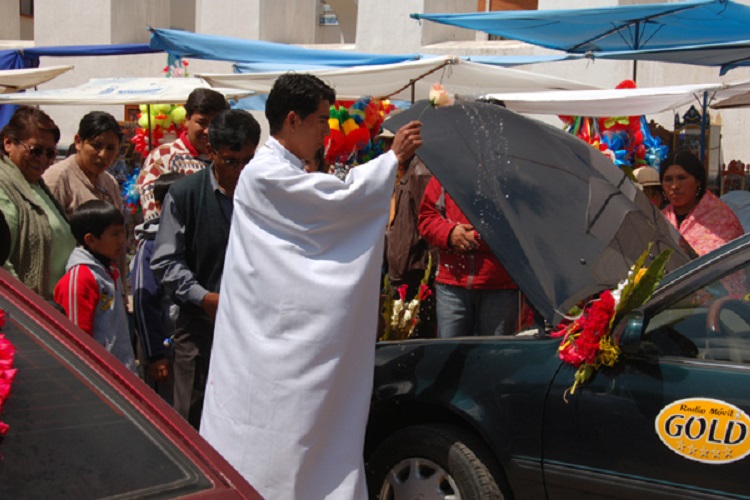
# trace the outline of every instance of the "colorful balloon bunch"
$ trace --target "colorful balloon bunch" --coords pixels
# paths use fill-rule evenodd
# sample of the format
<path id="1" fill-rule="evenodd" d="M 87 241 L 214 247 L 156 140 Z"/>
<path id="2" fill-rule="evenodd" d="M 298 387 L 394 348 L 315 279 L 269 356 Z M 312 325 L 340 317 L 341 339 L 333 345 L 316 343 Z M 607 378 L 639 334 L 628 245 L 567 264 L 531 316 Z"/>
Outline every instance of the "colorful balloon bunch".
<path id="1" fill-rule="evenodd" d="M 183 105 L 156 104 L 151 106 L 143 105 L 139 106 L 141 112 L 138 119 L 138 127 L 132 140 L 135 150 L 139 152 L 145 157 L 154 148 L 162 144 L 170 143 L 177 139 L 184 129 L 184 123 L 187 115 Z"/>
<path id="2" fill-rule="evenodd" d="M 369 96 L 356 101 L 348 108 L 337 102 L 330 107 L 329 121 L 330 133 L 325 140 L 325 156 L 326 162 L 332 165 L 341 164 L 351 166 L 366 162 L 382 153 L 382 144 L 373 142 L 374 137 L 380 133 L 385 116 L 396 108 L 387 100 L 380 100 Z"/>
<path id="3" fill-rule="evenodd" d="M 559 116 L 565 125 L 565 130 L 595 147 L 610 158 L 619 168 L 626 167 L 632 169 L 642 166 L 647 165 L 658 169 L 661 162 L 668 153 L 668 147 L 662 143 L 660 138 L 652 136 L 645 116 L 624 116 L 596 118 L 576 116 Z M 624 80 L 616 88 L 635 88 L 635 84 L 630 80 Z"/>
<path id="4" fill-rule="evenodd" d="M 140 173 L 140 169 L 136 169 L 132 174 L 128 176 L 123 186 L 122 194 L 124 206 L 131 214 L 135 214 L 141 209 L 140 198 L 137 181 Z"/>

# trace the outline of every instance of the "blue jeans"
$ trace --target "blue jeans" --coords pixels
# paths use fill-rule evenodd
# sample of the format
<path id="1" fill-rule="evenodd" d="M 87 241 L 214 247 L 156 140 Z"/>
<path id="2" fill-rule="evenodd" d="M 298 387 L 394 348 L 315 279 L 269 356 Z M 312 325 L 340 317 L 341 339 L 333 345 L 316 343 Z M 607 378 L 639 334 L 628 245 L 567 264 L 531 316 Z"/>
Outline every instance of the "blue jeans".
<path id="1" fill-rule="evenodd" d="M 483 336 L 512 335 L 516 333 L 519 310 L 519 290 L 485 290 L 467 289 L 456 286 L 437 284 L 436 289 L 438 332 L 438 337 L 445 338 L 464 336 Z"/>

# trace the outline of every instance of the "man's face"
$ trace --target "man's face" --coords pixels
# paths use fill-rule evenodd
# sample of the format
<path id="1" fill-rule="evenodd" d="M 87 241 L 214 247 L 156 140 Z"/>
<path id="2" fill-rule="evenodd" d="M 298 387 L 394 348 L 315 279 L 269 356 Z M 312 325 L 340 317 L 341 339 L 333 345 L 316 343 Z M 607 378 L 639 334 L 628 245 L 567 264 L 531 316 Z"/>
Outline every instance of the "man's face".
<path id="1" fill-rule="evenodd" d="M 212 119 L 220 113 L 215 113 L 205 114 L 196 112 L 186 118 L 185 123 L 188 139 L 195 149 L 202 154 L 209 154 L 208 137 L 208 128 Z"/>
<path id="2" fill-rule="evenodd" d="M 244 168 L 254 156 L 257 145 L 250 143 L 245 145 L 242 149 L 235 151 L 226 146 L 219 147 L 210 151 L 210 155 L 213 162 L 214 170 L 217 180 L 219 184 L 229 197 L 233 197 L 236 186 L 241 172 Z"/>
<path id="3" fill-rule="evenodd" d="M 329 121 L 328 123 L 330 102 L 326 100 L 322 100 L 319 104 L 317 109 L 302 120 L 296 113 L 292 112 L 292 125 L 298 150 L 294 152 L 297 156 L 304 160 L 312 161 L 317 151 L 323 147 L 325 138 L 330 132 Z"/>

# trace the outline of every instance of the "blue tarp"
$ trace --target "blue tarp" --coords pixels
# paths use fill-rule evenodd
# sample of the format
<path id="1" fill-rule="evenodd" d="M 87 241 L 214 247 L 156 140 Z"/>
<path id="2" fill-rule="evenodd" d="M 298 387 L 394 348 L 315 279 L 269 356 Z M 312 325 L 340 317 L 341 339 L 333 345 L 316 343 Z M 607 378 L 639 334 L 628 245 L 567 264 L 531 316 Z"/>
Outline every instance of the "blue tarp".
<path id="1" fill-rule="evenodd" d="M 148 44 L 120 44 L 116 45 L 95 45 L 73 46 L 39 47 L 0 51 L 0 69 L 14 69 L 38 67 L 40 56 L 64 57 L 79 56 L 127 55 L 163 52 L 160 50 L 151 48 Z"/>
<path id="2" fill-rule="evenodd" d="M 412 17 L 484 32 L 548 48 L 600 58 L 661 61 L 712 66 L 720 66 L 723 74 L 734 67 L 750 64 L 750 6 L 726 0 L 692 0 L 681 2 L 639 5 L 631 5 L 583 9 L 524 11 L 502 11 L 460 14 L 412 14 Z"/>
<path id="3" fill-rule="evenodd" d="M 162 52 L 161 50 L 152 48 L 147 44 L 118 44 L 116 45 L 94 45 L 72 46 L 40 47 L 0 51 L 0 70 L 34 68 L 39 66 L 39 58 L 43 56 L 62 57 L 85 56 L 126 55 Z M 0 129 L 8 122 L 18 106 L 12 105 L 0 105 Z"/>
<path id="4" fill-rule="evenodd" d="M 285 44 L 194 33 L 176 30 L 156 29 L 152 28 L 151 48 L 163 50 L 174 56 L 201 59 L 228 61 L 238 63 L 271 64 L 277 65 L 283 62 L 286 70 L 295 65 L 343 67 L 397 63 L 417 59 L 417 54 L 390 55 L 384 54 L 371 54 L 343 51 L 307 49 Z"/>

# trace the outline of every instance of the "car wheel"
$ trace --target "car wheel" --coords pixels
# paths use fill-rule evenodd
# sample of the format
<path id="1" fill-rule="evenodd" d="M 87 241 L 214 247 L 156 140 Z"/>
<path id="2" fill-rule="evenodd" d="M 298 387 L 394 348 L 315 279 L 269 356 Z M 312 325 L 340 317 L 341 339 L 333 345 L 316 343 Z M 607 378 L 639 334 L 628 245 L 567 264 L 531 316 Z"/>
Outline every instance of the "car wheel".
<path id="1" fill-rule="evenodd" d="M 473 434 L 460 428 L 446 425 L 421 425 L 400 430 L 389 437 L 372 454 L 367 464 L 368 482 L 370 498 L 384 500 L 419 499 L 504 499 L 505 481 L 499 466 L 485 444 Z"/>

